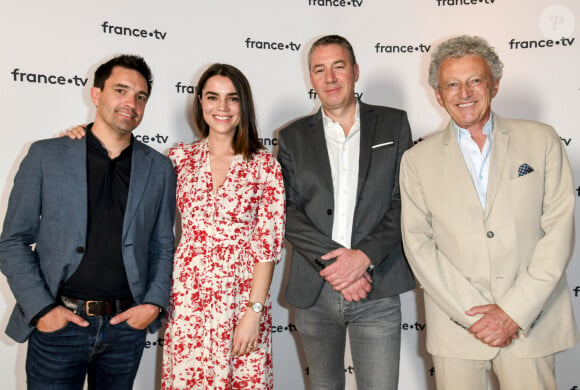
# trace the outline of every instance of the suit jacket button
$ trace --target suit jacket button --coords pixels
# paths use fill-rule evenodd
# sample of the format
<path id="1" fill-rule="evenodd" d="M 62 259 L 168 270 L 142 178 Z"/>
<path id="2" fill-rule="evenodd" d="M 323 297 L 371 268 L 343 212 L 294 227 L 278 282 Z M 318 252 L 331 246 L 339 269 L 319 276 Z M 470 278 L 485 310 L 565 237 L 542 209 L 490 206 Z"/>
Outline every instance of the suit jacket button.
<path id="1" fill-rule="evenodd" d="M 80 247 L 77 247 L 75 251 L 77 252 L 75 253 L 82 254 L 86 251 L 85 250 L 83 247 L 79 246 Z"/>
<path id="2" fill-rule="evenodd" d="M 328 216 L 332 215 L 333 212 L 332 209 L 327 209 L 326 213 L 328 214 L 326 215 L 330 215 Z"/>
<path id="3" fill-rule="evenodd" d="M 489 238 L 493 238 L 494 237 L 494 233 L 492 231 L 488 231 L 487 233 L 487 237 Z"/>

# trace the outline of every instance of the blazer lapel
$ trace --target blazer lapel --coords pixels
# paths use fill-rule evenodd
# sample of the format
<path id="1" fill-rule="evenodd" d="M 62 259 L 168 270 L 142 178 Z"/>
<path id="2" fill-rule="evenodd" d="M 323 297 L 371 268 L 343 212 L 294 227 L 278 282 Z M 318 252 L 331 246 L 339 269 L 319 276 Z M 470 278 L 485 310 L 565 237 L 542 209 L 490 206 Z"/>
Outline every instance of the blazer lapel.
<path id="1" fill-rule="evenodd" d="M 503 119 L 494 114 L 494 125 L 492 141 L 492 146 L 490 159 L 489 176 L 486 202 L 485 219 L 489 216 L 500 184 L 509 146 L 509 129 L 504 123 Z"/>
<path id="2" fill-rule="evenodd" d="M 468 170 L 462 153 L 460 149 L 453 131 L 451 122 L 450 122 L 442 138 L 442 148 L 444 155 L 444 163 L 441 174 L 445 178 L 440 185 L 442 185 L 460 189 L 465 188 L 468 192 L 467 196 L 462 197 L 462 202 L 468 202 L 468 207 L 473 210 L 478 209 L 483 217 L 483 209 L 480 202 L 475 185 Z"/>
<path id="3" fill-rule="evenodd" d="M 307 169 L 312 169 L 313 172 L 316 172 L 321 186 L 329 191 L 331 195 L 331 199 L 333 202 L 333 189 L 332 176 L 330 164 L 329 155 L 324 132 L 322 113 L 320 108 L 316 114 L 312 116 L 312 119 L 310 123 L 310 129 L 306 133 L 306 145 L 312 146 L 312 161 L 316 164 L 311 167 L 304 167 Z"/>
<path id="4" fill-rule="evenodd" d="M 361 102 L 359 102 L 360 122 L 360 141 L 359 164 L 357 191 L 357 200 L 360 199 L 361 193 L 367 176 L 371 158 L 372 151 L 371 150 L 377 123 L 375 115 L 372 108 Z"/>
<path id="5" fill-rule="evenodd" d="M 143 145 L 137 141 L 134 141 L 133 146 L 131 173 L 128 198 L 125 213 L 123 227 L 123 239 L 125 238 L 131 222 L 134 218 L 139 205 L 146 192 L 146 187 L 150 173 L 152 160 L 148 155 L 150 151 Z"/>
<path id="6" fill-rule="evenodd" d="M 70 204 L 66 206 L 75 212 L 79 230 L 84 238 L 87 230 L 88 206 L 87 172 L 86 163 L 87 156 L 86 145 L 86 138 L 79 140 L 71 140 L 67 137 L 63 137 L 62 169 L 69 171 L 65 176 L 65 182 L 64 189 L 73 189 L 67 192 L 70 199 Z"/>

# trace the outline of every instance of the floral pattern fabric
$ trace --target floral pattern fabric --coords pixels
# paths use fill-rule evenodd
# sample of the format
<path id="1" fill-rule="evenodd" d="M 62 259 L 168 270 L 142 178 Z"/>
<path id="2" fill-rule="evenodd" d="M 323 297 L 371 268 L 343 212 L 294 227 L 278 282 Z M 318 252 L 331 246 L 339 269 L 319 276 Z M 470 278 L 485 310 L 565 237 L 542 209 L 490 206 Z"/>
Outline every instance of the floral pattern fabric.
<path id="1" fill-rule="evenodd" d="M 235 155 L 223 184 L 214 191 L 213 187 L 207 140 L 203 139 L 192 144 L 181 144 L 170 151 L 169 156 L 173 162 L 177 173 L 177 205 L 181 215 L 181 239 L 175 254 L 172 289 L 165 335 L 162 377 L 162 389 L 273 389 L 271 339 L 271 306 L 269 296 L 261 319 L 258 348 L 247 355 L 235 357 L 231 354 L 234 329 L 246 309 L 252 284 L 253 271 L 255 262 L 279 262 L 282 250 L 285 219 L 284 189 L 279 165 L 270 153 L 262 150 L 250 160 L 244 160 L 241 155 Z"/>

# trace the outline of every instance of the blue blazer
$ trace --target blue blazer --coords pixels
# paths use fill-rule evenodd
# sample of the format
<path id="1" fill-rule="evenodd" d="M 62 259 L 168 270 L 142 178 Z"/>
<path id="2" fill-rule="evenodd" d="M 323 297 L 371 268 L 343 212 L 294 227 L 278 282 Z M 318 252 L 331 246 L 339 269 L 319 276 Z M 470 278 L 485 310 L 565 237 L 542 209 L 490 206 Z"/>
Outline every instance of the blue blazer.
<path id="1" fill-rule="evenodd" d="M 75 271 L 82 260 L 87 237 L 87 221 L 88 207 L 85 139 L 75 141 L 66 137 L 39 141 L 32 144 L 15 177 L 2 232 L 0 239 L 0 268 L 5 275 L 17 301 L 6 330 L 6 334 L 18 342 L 25 342 L 34 329 L 31 321 L 42 309 L 55 302 L 59 288 Z M 175 210 L 175 173 L 168 158 L 135 140 L 133 146 L 131 175 L 127 205 L 123 221 L 122 254 L 130 288 L 136 303 L 150 303 L 167 308 L 171 286 L 174 239 L 173 229 Z M 159 318 L 148 327 L 153 332 L 161 326 Z"/>

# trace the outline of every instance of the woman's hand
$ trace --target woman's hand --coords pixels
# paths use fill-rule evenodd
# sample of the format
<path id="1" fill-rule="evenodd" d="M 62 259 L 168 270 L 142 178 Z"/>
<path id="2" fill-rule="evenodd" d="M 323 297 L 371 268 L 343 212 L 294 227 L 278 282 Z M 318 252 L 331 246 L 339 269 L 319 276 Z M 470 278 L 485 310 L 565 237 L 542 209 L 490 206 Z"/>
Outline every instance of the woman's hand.
<path id="1" fill-rule="evenodd" d="M 261 313 L 257 313 L 249 308 L 247 308 L 239 323 L 234 330 L 234 334 L 232 352 L 232 356 L 240 356 L 249 353 L 257 348 L 259 337 L 259 332 Z"/>
<path id="2" fill-rule="evenodd" d="M 70 128 L 65 131 L 60 133 L 59 136 L 62 137 L 67 136 L 72 139 L 82 139 L 86 134 L 86 133 L 85 129 L 86 125 L 78 125 Z"/>

